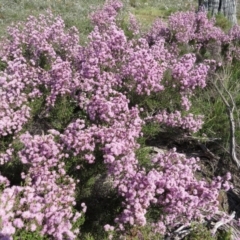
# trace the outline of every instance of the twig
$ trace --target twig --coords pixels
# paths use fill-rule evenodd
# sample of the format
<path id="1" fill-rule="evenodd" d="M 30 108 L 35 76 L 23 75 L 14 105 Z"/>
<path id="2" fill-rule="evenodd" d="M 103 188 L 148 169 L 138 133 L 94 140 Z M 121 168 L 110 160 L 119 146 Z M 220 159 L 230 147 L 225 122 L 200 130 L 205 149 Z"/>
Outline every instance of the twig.
<path id="1" fill-rule="evenodd" d="M 191 224 L 185 224 L 187 225 L 183 225 L 177 229 L 173 232 L 172 232 L 170 236 L 166 237 L 165 240 L 180 240 L 184 238 L 186 236 L 190 234 L 193 228 L 189 225 Z"/>
<path id="2" fill-rule="evenodd" d="M 207 156 L 210 158 L 217 159 L 215 160 L 220 160 L 220 157 L 217 156 L 213 153 L 203 144 L 199 143 L 199 145 L 206 155 Z"/>
<path id="3" fill-rule="evenodd" d="M 200 146 L 200 147 L 203 151 L 206 156 L 207 157 L 212 158 L 218 160 L 221 158 L 217 156 L 213 153 L 202 143 L 203 141 L 206 142 L 215 142 L 219 140 L 221 140 L 221 138 L 213 138 L 201 137 L 189 136 L 185 136 L 181 138 L 176 139 L 182 141 L 195 141 L 198 146 Z"/>

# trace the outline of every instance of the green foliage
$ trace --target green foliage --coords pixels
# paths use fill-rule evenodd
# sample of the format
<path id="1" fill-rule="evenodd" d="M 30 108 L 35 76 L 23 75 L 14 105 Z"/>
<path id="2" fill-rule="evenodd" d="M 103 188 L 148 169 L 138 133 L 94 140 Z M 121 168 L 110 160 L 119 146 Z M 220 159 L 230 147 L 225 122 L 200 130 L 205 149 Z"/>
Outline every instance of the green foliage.
<path id="1" fill-rule="evenodd" d="M 136 156 L 141 166 L 143 166 L 147 171 L 150 167 L 150 149 L 147 147 L 143 148 L 141 148 L 137 149 L 136 154 Z"/>
<path id="2" fill-rule="evenodd" d="M 25 230 L 18 230 L 16 234 L 14 235 L 13 240 L 34 240 L 32 239 L 37 240 L 47 240 L 48 238 L 44 236 L 40 236 L 42 235 L 38 232 L 36 231 L 33 232 Z"/>
<path id="3" fill-rule="evenodd" d="M 172 6 L 172 7 L 165 9 L 164 13 L 164 17 L 166 17 L 166 18 L 174 13 L 178 11 L 178 7 L 177 9 L 175 5 L 175 7 Z"/>
<path id="4" fill-rule="evenodd" d="M 164 238 L 161 234 L 157 233 L 154 233 L 154 229 L 149 225 L 145 225 L 147 226 L 139 227 L 129 227 L 124 236 L 125 237 L 124 239 L 126 240 L 137 240 L 141 239 L 148 240 L 163 240 Z M 120 233 L 116 231 L 111 231 L 113 232 L 108 232 L 108 236 L 111 235 L 113 240 L 118 240 L 123 238 L 122 233 Z M 89 234 L 88 234 L 82 239 L 87 240 L 97 240 L 101 238 L 94 238 L 93 235 Z M 103 239 L 102 237 L 101 239 L 105 240 L 109 239 L 106 235 Z"/>
<path id="5" fill-rule="evenodd" d="M 40 97 L 36 98 L 35 99 L 28 102 L 28 106 L 30 107 L 31 111 L 30 110 L 31 116 L 31 117 L 27 123 L 25 125 L 23 129 L 23 131 L 26 130 L 30 132 L 32 134 L 41 134 L 46 131 L 45 130 L 49 128 L 48 120 L 47 122 L 45 118 L 44 118 L 46 114 L 46 110 L 45 101 L 47 94 L 48 91 L 47 90 L 44 86 L 40 86 L 40 89 L 43 94 Z M 30 93 L 31 89 L 30 89 L 25 90 Z"/>
<path id="6" fill-rule="evenodd" d="M 199 113 L 204 115 L 204 121 L 203 128 L 198 132 L 198 136 L 205 134 L 210 138 L 217 138 L 221 139 L 221 145 L 226 149 L 228 149 L 230 140 L 230 125 L 227 107 L 222 98 L 220 94 L 213 85 L 217 86 L 222 95 L 227 101 L 231 108 L 235 105 L 234 110 L 235 132 L 236 142 L 239 143 L 240 141 L 240 130 L 239 126 L 240 122 L 239 114 L 240 98 L 239 92 L 240 88 L 240 78 L 239 63 L 236 61 L 234 65 L 228 66 L 224 68 L 218 69 L 217 74 L 216 80 L 212 80 L 212 84 L 210 84 L 207 88 L 203 90 L 199 90 L 198 94 L 195 95 L 193 99 L 193 113 Z M 230 96 L 231 94 L 233 101 L 233 104 Z"/>
<path id="7" fill-rule="evenodd" d="M 140 231 L 142 235 L 144 240 L 146 239 L 147 240 L 163 240 L 164 238 L 161 234 L 157 233 L 154 233 L 154 229 L 153 229 L 149 226 L 145 226 L 141 228 L 140 227 Z M 137 240 L 140 238 L 135 239 Z"/>
<path id="8" fill-rule="evenodd" d="M 13 135 L 9 135 L 1 137 L 0 142 L 0 152 L 6 150 L 9 146 L 9 144 L 11 144 L 13 140 Z"/>
<path id="9" fill-rule="evenodd" d="M 28 104 L 31 109 L 31 114 L 32 118 L 27 124 L 26 128 L 30 129 L 30 132 L 34 132 L 36 128 L 40 129 L 44 132 L 50 128 L 54 128 L 59 131 L 62 132 L 69 123 L 75 119 L 80 118 L 85 120 L 85 115 L 83 111 L 78 107 L 74 101 L 72 101 L 71 97 L 67 95 L 57 97 L 56 101 L 54 106 L 47 109 L 46 106 L 46 98 L 48 94 L 48 90 L 43 88 L 42 90 L 43 94 L 41 97 L 35 99 Z"/>
<path id="10" fill-rule="evenodd" d="M 205 117 L 204 119 L 204 123 L 203 128 L 200 132 L 205 132 L 205 134 L 210 135 L 213 137 L 218 137 L 223 133 L 223 129 L 229 128 L 228 127 L 228 119 L 226 109 L 222 100 L 215 91 L 216 90 L 212 89 L 211 90 L 207 92 L 204 90 L 200 90 L 199 93 L 198 97 L 196 97 L 197 103 L 198 104 L 196 108 L 201 109 Z M 229 132 L 227 131 L 224 133 L 226 134 Z"/>
<path id="11" fill-rule="evenodd" d="M 126 231 L 125 238 L 127 240 L 137 240 L 141 239 L 148 240 L 163 240 L 164 238 L 161 234 L 157 233 L 154 233 L 154 229 L 149 225 L 147 225 L 143 227 L 134 227 L 130 228 Z M 110 233 L 113 235 L 113 239 L 116 240 L 120 239 L 120 235 L 116 232 L 112 232 L 114 233 Z"/>
<path id="12" fill-rule="evenodd" d="M 193 229 L 190 234 L 185 237 L 184 240 L 203 240 L 201 239 L 208 240 L 228 240 L 232 239 L 231 231 L 230 230 L 226 232 L 227 231 L 219 231 L 217 235 L 217 236 L 214 237 L 206 226 L 201 224 L 195 223 L 193 224 L 192 225 L 192 229 Z"/>
<path id="13" fill-rule="evenodd" d="M 155 20 L 160 17 L 166 18 L 167 17 L 172 14 L 172 13 L 177 11 L 177 9 L 172 7 L 167 9 L 163 8 L 157 8 L 153 6 L 139 5 L 139 7 L 133 9 L 132 12 L 143 26 L 148 26 Z"/>
<path id="14" fill-rule="evenodd" d="M 80 229 L 83 224 L 84 224 L 85 220 L 85 215 L 83 215 L 79 218 L 78 218 L 76 222 L 72 223 L 72 230 Z M 76 211 L 73 211 L 74 215 Z"/>
<path id="15" fill-rule="evenodd" d="M 204 240 L 202 239 L 207 240 L 212 240 L 216 239 L 212 236 L 211 232 L 207 229 L 207 227 L 201 224 L 194 224 L 192 225 L 192 229 L 193 229 L 189 235 L 186 235 L 188 236 L 183 239 L 188 240 Z"/>
<path id="16" fill-rule="evenodd" d="M 71 101 L 71 98 L 67 96 L 63 96 L 61 97 L 57 97 L 57 99 L 55 105 L 51 110 L 49 116 L 49 120 L 51 124 L 52 127 L 60 131 L 61 131 L 73 120 L 74 116 L 74 111 L 77 107 L 75 103 Z"/>
<path id="17" fill-rule="evenodd" d="M 134 35 L 133 36 L 133 32 L 129 29 L 128 19 L 130 17 L 125 16 L 119 21 L 119 25 L 124 32 L 125 36 L 129 39 L 132 39 Z"/>
<path id="18" fill-rule="evenodd" d="M 43 53 L 41 53 L 39 57 L 39 62 L 36 64 L 40 66 L 39 67 L 47 71 L 51 69 L 51 66 L 48 59 L 47 60 L 47 56 Z"/>
<path id="19" fill-rule="evenodd" d="M 131 7 L 136 7 L 137 6 L 136 1 L 137 0 L 130 0 L 129 2 Z"/>
<path id="20" fill-rule="evenodd" d="M 95 240 L 95 239 L 92 235 L 91 233 L 87 233 L 83 235 L 82 238 L 84 240 Z"/>
<path id="21" fill-rule="evenodd" d="M 220 27 L 221 28 L 225 31 L 226 31 L 227 33 L 228 29 L 229 31 L 232 25 L 231 22 L 222 14 L 220 13 L 215 16 L 216 22 L 216 26 Z"/>
<path id="22" fill-rule="evenodd" d="M 27 169 L 26 165 L 24 168 L 24 166 L 20 161 L 18 157 L 18 151 L 19 151 L 23 148 L 23 144 L 19 141 L 17 140 L 13 140 L 13 138 L 9 135 L 10 136 L 2 137 L 0 140 L 0 151 L 8 149 L 10 144 L 11 144 L 11 148 L 15 149 L 11 157 L 11 161 L 10 161 L 3 165 L 0 165 L 0 172 L 5 174 L 3 175 L 8 178 L 11 184 L 16 185 L 22 184 L 21 183 L 22 181 L 21 176 L 21 172 L 25 171 Z"/>
<path id="23" fill-rule="evenodd" d="M 230 30 L 230 29 L 232 25 L 230 21 L 225 17 L 223 13 L 219 13 L 214 16 L 215 20 L 215 24 L 218 28 L 219 27 L 226 32 L 229 30 Z M 210 14 L 212 13 L 208 13 L 208 18 L 210 19 L 214 17 Z"/>
<path id="24" fill-rule="evenodd" d="M 0 172 L 5 174 L 3 175 L 8 178 L 8 179 L 12 185 L 21 185 L 22 181 L 21 174 L 22 172 L 26 172 L 27 168 L 27 167 L 22 164 L 17 157 L 18 156 L 13 156 L 13 159 L 9 162 L 3 165 L 0 165 Z"/>
<path id="25" fill-rule="evenodd" d="M 130 6 L 135 8 L 138 7 L 142 7 L 144 5 L 149 5 L 147 4 L 152 1 L 147 0 L 129 0 L 129 2 Z"/>
<path id="26" fill-rule="evenodd" d="M 36 98 L 30 102 L 29 101 L 29 106 L 31 109 L 31 115 L 33 116 L 37 116 L 35 115 L 40 114 L 41 111 L 44 107 L 45 103 L 45 99 L 44 95 L 42 96 L 41 96 L 37 98 Z"/>
<path id="27" fill-rule="evenodd" d="M 231 230 L 227 231 L 228 232 L 224 231 L 220 231 L 217 237 L 217 240 L 231 240 L 232 238 Z"/>
<path id="28" fill-rule="evenodd" d="M 7 63 L 3 61 L 2 62 L 0 58 L 0 71 L 4 71 L 6 69 L 7 65 Z"/>
<path id="29" fill-rule="evenodd" d="M 67 174 L 77 179 L 80 179 L 80 182 L 77 186 L 77 191 L 76 195 L 77 203 L 76 208 L 81 211 L 81 203 L 86 201 L 87 205 L 87 212 L 81 226 L 81 239 L 104 239 L 106 234 L 102 226 L 106 224 L 113 224 L 115 216 L 120 213 L 121 209 L 121 204 L 122 200 L 108 182 L 105 165 L 103 163 L 101 148 L 100 146 L 97 146 L 94 154 L 96 158 L 95 163 L 89 164 L 85 162 L 84 157 L 80 156 L 71 156 L 65 160 Z M 75 168 L 79 165 L 80 169 Z"/>
<path id="30" fill-rule="evenodd" d="M 161 131 L 161 127 L 159 123 L 150 122 L 150 123 L 145 124 L 142 128 L 143 135 L 140 139 L 139 137 L 139 143 L 144 144 L 147 140 L 151 140 L 155 138 L 160 132 Z"/>
<path id="31" fill-rule="evenodd" d="M 164 214 L 162 208 L 153 204 L 152 204 L 149 209 L 146 215 L 148 222 L 150 222 L 150 223 L 158 221 L 160 216 Z"/>

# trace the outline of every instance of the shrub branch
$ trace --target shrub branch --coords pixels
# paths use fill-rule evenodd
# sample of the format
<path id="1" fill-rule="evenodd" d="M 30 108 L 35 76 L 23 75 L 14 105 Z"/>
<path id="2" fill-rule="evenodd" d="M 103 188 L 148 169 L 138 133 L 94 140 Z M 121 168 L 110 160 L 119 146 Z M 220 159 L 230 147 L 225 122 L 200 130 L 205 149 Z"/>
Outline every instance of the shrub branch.
<path id="1" fill-rule="evenodd" d="M 226 88 L 222 82 L 223 81 L 219 81 L 219 82 L 221 85 L 221 86 L 227 94 L 229 96 L 232 106 L 231 106 L 218 87 L 216 83 L 213 83 L 213 85 L 219 94 L 225 105 L 227 109 L 229 121 L 230 129 L 230 155 L 232 160 L 236 163 L 238 168 L 240 167 L 240 162 L 237 156 L 236 152 L 236 148 L 235 131 L 235 121 L 234 116 L 235 104 L 233 98 L 231 94 Z"/>

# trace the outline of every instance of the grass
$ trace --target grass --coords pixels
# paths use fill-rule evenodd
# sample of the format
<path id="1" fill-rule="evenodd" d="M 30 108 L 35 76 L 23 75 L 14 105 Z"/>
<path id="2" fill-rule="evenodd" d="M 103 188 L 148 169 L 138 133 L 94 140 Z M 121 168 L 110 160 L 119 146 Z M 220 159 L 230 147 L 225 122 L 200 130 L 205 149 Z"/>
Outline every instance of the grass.
<path id="1" fill-rule="evenodd" d="M 222 150 L 229 149 L 230 135 L 230 126 L 227 108 L 220 95 L 214 86 L 210 84 L 207 89 L 199 90 L 198 94 L 194 97 L 193 102 L 193 108 L 196 113 L 204 114 L 204 121 L 203 128 L 197 133 L 200 137 L 204 132 L 209 138 L 216 138 L 221 139 L 219 143 L 223 146 Z M 240 130 L 239 128 L 240 124 L 239 119 L 240 97 L 239 93 L 240 87 L 240 78 L 239 63 L 236 62 L 234 65 L 223 68 L 219 73 L 218 79 L 215 83 L 218 87 L 221 93 L 225 98 L 228 102 L 231 107 L 232 105 L 231 98 L 227 92 L 228 91 L 231 95 L 233 99 L 235 105 L 234 114 L 236 128 L 235 131 L 236 142 L 240 144 Z"/>
<path id="2" fill-rule="evenodd" d="M 20 21 L 24 21 L 29 15 L 35 16 L 41 13 L 44 13 L 47 9 L 51 9 L 52 12 L 61 16 L 64 20 L 67 27 L 76 26 L 79 30 L 83 39 L 92 29 L 92 25 L 91 27 L 90 21 L 87 17 L 92 11 L 95 8 L 103 4 L 105 0 L 83 0 L 79 1 L 75 0 L 1 0 L 0 5 L 0 36 L 4 35 L 8 26 L 12 23 Z"/>
<path id="3" fill-rule="evenodd" d="M 64 20 L 67 27 L 76 26 L 79 30 L 81 34 L 82 41 L 85 41 L 88 34 L 92 29 L 89 19 L 87 17 L 92 11 L 103 4 L 105 0 L 1 0 L 0 5 L 0 36 L 5 35 L 7 27 L 12 23 L 20 21 L 24 21 L 30 14 L 35 16 L 40 13 L 44 13 L 47 9 L 51 9 L 53 13 L 59 14 Z M 177 0 L 171 1 L 165 3 L 164 1 L 152 0 L 124 0 L 126 4 L 126 9 L 131 11 L 143 24 L 150 24 L 155 18 L 160 17 L 166 17 L 170 15 L 174 11 L 187 9 L 191 5 L 188 0 L 181 1 L 181 5 Z"/>

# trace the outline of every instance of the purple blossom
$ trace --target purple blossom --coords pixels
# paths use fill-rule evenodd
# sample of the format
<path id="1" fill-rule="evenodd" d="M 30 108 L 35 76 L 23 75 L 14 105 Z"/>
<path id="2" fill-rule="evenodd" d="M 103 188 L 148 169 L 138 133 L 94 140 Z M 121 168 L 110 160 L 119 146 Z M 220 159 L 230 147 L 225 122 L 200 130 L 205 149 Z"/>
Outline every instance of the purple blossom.
<path id="1" fill-rule="evenodd" d="M 158 19 L 149 32 L 142 36 L 140 29 L 136 29 L 136 20 L 130 17 L 131 25 L 136 31 L 130 40 L 117 24 L 116 17 L 122 6 L 121 1 L 107 1 L 103 8 L 90 15 L 95 29 L 90 33 L 88 43 L 84 47 L 79 45 L 78 31 L 75 27 L 66 31 L 63 20 L 59 17 L 55 17 L 49 11 L 46 16 L 30 17 L 25 24 L 19 24 L 9 28 L 9 37 L 0 43 L 0 59 L 8 64 L 0 74 L 0 136 L 12 135 L 24 145 L 17 154 L 11 144 L 0 152 L 0 164 L 3 165 L 12 161 L 15 153 L 23 164 L 29 169 L 21 174 L 23 186 L 11 186 L 10 181 L 1 174 L 0 179 L 1 190 L 0 195 L 0 224 L 1 238 L 11 239 L 17 230 L 22 229 L 34 232 L 39 230 L 42 235 L 58 239 L 75 239 L 80 231 L 72 226 L 87 212 L 87 203 L 81 203 L 82 211 L 73 213 L 73 208 L 76 204 L 75 193 L 77 184 L 81 184 L 81 179 L 74 180 L 67 172 L 65 164 L 73 156 L 77 157 L 76 170 L 81 171 L 82 160 L 93 165 L 96 160 L 96 146 L 100 147 L 102 158 L 108 174 L 113 180 L 113 186 L 122 199 L 122 212 L 115 219 L 115 226 L 105 225 L 105 231 L 119 230 L 124 232 L 127 226 L 143 226 L 147 224 L 146 215 L 152 206 L 157 207 L 164 213 L 152 224 L 156 232 L 164 233 L 174 228 L 179 224 L 188 224 L 193 221 L 209 218 L 219 212 L 217 196 L 221 188 L 228 190 L 231 186 L 229 182 L 231 176 L 228 174 L 222 178 L 217 178 L 209 183 L 203 180 L 197 180 L 194 174 L 198 168 L 198 159 L 190 158 L 171 150 L 153 157 L 150 162 L 150 169 L 143 168 L 137 158 L 136 151 L 142 146 L 137 142 L 142 135 L 142 129 L 145 123 L 151 122 L 184 129 L 188 131 L 197 132 L 203 124 L 203 116 L 198 116 L 191 113 L 191 97 L 197 88 L 205 88 L 208 73 L 217 63 L 213 60 L 197 63 L 196 52 L 214 41 L 221 47 L 231 40 L 227 56 L 236 57 L 233 51 L 238 50 L 239 28 L 235 26 L 227 35 L 214 25 L 214 21 L 208 20 L 205 13 L 181 12 L 171 15 L 167 24 Z M 85 114 L 86 119 L 74 118 L 62 132 L 52 129 L 40 136 L 21 132 L 30 119 L 32 112 L 29 102 L 44 95 L 48 112 L 54 107 L 58 96 L 69 96 Z M 131 95 L 145 99 L 153 94 L 165 97 L 169 90 L 173 91 L 179 101 L 178 107 L 173 106 L 172 111 L 158 108 L 151 116 L 146 107 L 140 107 L 131 100 Z M 181 53 L 180 46 L 188 46 L 190 50 L 186 55 Z"/>

